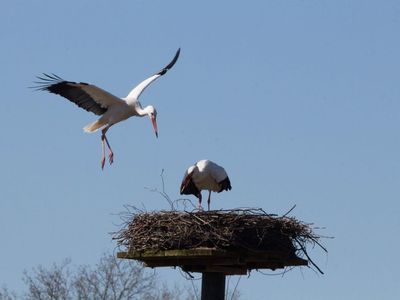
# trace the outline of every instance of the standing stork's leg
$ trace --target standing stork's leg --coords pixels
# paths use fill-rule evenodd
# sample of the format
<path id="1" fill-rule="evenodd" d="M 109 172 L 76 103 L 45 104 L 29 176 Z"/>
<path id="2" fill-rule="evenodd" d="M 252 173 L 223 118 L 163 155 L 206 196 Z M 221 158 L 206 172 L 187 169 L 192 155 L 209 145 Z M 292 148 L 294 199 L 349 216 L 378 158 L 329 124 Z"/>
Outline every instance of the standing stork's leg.
<path id="1" fill-rule="evenodd" d="M 203 210 L 202 205 L 201 207 L 202 197 L 201 192 L 199 192 L 198 197 L 199 201 L 198 208 L 199 210 Z"/>
<path id="2" fill-rule="evenodd" d="M 209 194 L 207 202 L 208 206 L 208 212 L 210 209 L 210 202 L 211 190 L 209 190 Z"/>
<path id="3" fill-rule="evenodd" d="M 103 170 L 105 163 L 105 144 L 106 142 L 109 152 L 109 160 L 110 166 L 113 162 L 113 155 L 114 155 L 107 138 L 106 135 L 106 133 L 109 127 L 107 127 L 102 130 L 101 140 L 102 142 L 102 154 L 101 165 Z"/>

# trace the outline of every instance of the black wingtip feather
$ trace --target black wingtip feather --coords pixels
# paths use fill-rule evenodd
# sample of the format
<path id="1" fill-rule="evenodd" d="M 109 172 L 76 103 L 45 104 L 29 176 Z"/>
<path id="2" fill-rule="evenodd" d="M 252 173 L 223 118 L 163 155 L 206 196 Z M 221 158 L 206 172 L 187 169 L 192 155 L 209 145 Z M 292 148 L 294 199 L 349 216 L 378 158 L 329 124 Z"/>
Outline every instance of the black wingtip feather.
<path id="1" fill-rule="evenodd" d="M 103 115 L 107 110 L 107 108 L 103 107 L 93 99 L 91 95 L 86 92 L 81 86 L 84 85 L 90 85 L 86 83 L 78 83 L 64 80 L 59 76 L 53 73 L 50 74 L 44 73 L 36 78 L 40 80 L 35 82 L 36 86 L 31 87 L 38 91 L 47 91 L 61 96 L 65 98 L 74 103 L 80 107 L 97 115 Z"/>
<path id="2" fill-rule="evenodd" d="M 43 91 L 48 90 L 48 87 L 54 84 L 56 84 L 65 81 L 65 80 L 60 77 L 59 76 L 52 73 L 51 75 L 44 73 L 43 72 L 41 76 L 36 76 L 36 78 L 40 81 L 34 81 L 34 84 L 36 84 L 36 86 L 28 87 L 38 91 Z"/>
<path id="3" fill-rule="evenodd" d="M 180 54 L 180 49 L 179 47 L 172 61 L 159 72 L 156 74 L 160 75 L 164 75 L 168 70 L 172 68 L 178 59 Z"/>
<path id="4" fill-rule="evenodd" d="M 219 193 L 223 191 L 224 190 L 226 190 L 227 191 L 232 189 L 229 177 L 226 177 L 225 179 L 220 182 L 219 181 L 220 189 L 218 192 Z"/>

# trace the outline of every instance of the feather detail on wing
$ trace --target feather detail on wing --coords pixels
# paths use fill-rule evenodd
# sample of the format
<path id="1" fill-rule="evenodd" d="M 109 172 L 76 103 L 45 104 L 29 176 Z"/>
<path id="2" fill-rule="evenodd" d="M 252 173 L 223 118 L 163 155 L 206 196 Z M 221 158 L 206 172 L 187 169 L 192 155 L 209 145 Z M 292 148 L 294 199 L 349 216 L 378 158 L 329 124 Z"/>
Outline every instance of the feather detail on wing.
<path id="1" fill-rule="evenodd" d="M 125 99 L 129 102 L 133 101 L 137 101 L 137 100 L 146 87 L 152 82 L 158 78 L 162 76 L 158 74 L 156 74 L 152 76 L 143 81 L 132 90 Z"/>
<path id="2" fill-rule="evenodd" d="M 125 99 L 128 101 L 137 101 L 137 100 L 141 94 L 145 89 L 148 86 L 154 81 L 158 78 L 167 73 L 168 70 L 173 67 L 177 60 L 179 56 L 180 52 L 180 48 L 179 48 L 176 53 L 172 61 L 166 66 L 158 72 L 150 77 L 146 79 L 139 84 L 133 89 L 132 90 Z"/>
<path id="3" fill-rule="evenodd" d="M 91 84 L 66 81 L 56 75 L 43 74 L 43 77 L 38 77 L 41 81 L 35 83 L 39 84 L 36 88 L 39 90 L 45 90 L 51 93 L 57 94 L 71 101 L 80 107 L 97 115 L 103 115 L 111 105 L 124 102 L 122 100 L 106 91 Z"/>

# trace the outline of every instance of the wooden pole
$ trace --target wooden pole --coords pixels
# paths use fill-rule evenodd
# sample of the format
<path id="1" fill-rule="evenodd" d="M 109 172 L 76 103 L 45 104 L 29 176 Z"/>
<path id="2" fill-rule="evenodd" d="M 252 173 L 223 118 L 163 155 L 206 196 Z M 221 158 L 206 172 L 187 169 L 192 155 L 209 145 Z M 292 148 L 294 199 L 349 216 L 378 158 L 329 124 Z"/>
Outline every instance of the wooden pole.
<path id="1" fill-rule="evenodd" d="M 201 296 L 201 300 L 224 300 L 225 294 L 225 275 L 224 273 L 214 272 L 203 272 L 202 275 L 202 283 Z"/>

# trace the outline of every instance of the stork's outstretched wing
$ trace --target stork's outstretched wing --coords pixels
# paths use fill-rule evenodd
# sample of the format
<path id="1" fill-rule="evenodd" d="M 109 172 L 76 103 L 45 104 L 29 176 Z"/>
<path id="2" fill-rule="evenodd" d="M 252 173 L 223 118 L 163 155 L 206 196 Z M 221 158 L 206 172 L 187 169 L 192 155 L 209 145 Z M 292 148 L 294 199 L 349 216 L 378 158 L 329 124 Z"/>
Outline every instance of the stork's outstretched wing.
<path id="1" fill-rule="evenodd" d="M 176 53 L 172 61 L 166 66 L 158 72 L 152 76 L 148 78 L 143 81 L 132 90 L 125 99 L 128 101 L 136 101 L 147 86 L 149 85 L 155 80 L 163 75 L 167 73 L 167 71 L 173 67 L 177 60 L 179 56 L 180 52 L 180 48 L 179 48 Z"/>
<path id="2" fill-rule="evenodd" d="M 71 101 L 80 107 L 97 115 L 101 115 L 105 113 L 110 105 L 121 103 L 124 101 L 106 91 L 93 85 L 81 82 L 80 83 L 67 81 L 56 75 L 43 74 L 43 77 L 37 77 L 40 81 L 35 83 L 39 84 L 35 88 L 39 90 L 45 90 L 51 93 L 57 94 Z"/>

